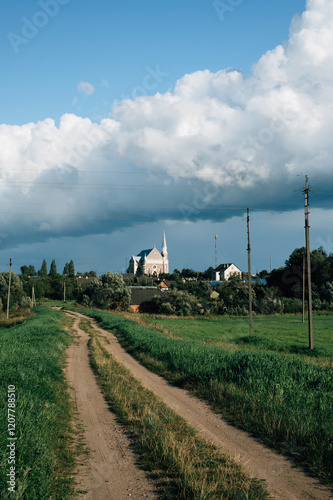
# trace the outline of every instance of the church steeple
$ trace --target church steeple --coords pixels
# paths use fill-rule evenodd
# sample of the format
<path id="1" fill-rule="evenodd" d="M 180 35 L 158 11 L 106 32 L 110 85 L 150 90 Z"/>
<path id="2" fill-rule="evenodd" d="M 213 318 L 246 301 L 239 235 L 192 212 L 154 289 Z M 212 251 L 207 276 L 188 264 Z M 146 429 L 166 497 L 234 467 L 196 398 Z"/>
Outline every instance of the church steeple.
<path id="1" fill-rule="evenodd" d="M 167 246 L 166 241 L 165 230 L 163 235 L 162 250 L 162 256 L 167 256 Z"/>
<path id="2" fill-rule="evenodd" d="M 169 265 L 167 248 L 165 232 L 164 232 L 163 236 L 162 247 L 162 253 L 161 253 L 163 260 L 163 273 L 169 273 Z"/>

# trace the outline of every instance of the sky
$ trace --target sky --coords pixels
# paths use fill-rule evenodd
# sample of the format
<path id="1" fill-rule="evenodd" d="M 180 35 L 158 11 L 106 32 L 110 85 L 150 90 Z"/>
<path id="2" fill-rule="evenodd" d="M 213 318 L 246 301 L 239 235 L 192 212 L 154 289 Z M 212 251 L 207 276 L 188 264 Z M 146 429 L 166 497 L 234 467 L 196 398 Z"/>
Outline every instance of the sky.
<path id="1" fill-rule="evenodd" d="M 238 0 L 168 0 L 117 1 L 87 0 L 14 0 L 0 4 L 0 51 L 2 68 L 0 82 L 0 271 L 8 270 L 10 257 L 16 273 L 22 265 L 34 265 L 37 271 L 45 258 L 49 265 L 54 258 L 61 273 L 65 263 L 73 259 L 77 271 L 124 272 L 130 256 L 155 245 L 160 251 L 164 230 L 166 234 L 171 269 L 193 268 L 200 271 L 215 265 L 214 236 L 218 237 L 218 263 L 233 262 L 244 271 L 247 267 L 246 208 L 250 209 L 252 269 L 258 271 L 282 266 L 294 248 L 304 246 L 304 196 L 305 174 L 310 178 L 310 236 L 312 249 L 322 246 L 328 253 L 333 252 L 332 96 L 333 92 L 333 5 L 331 0 L 284 0 L 277 2 Z"/>

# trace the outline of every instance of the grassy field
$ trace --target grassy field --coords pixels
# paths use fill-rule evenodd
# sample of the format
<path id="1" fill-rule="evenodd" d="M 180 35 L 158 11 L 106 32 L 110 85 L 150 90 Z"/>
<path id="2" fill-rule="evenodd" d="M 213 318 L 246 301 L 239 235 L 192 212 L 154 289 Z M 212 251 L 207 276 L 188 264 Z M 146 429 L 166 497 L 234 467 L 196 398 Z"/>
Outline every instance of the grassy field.
<path id="1" fill-rule="evenodd" d="M 1 389 L 0 418 L 0 499 L 12 498 L 33 500 L 48 499 L 70 499 L 74 490 L 71 476 L 74 464 L 73 434 L 70 422 L 72 411 L 66 384 L 63 373 L 64 353 L 72 338 L 59 327 L 59 313 L 45 308 L 36 310 L 36 316 L 28 319 L 22 324 L 11 327 L 0 328 L 0 371 Z M 16 427 L 10 427 L 16 438 L 15 447 L 12 451 L 14 462 L 8 463 L 9 455 L 8 440 L 9 435 L 8 422 L 8 405 L 11 409 L 10 422 Z M 7 477 L 10 465 L 15 468 L 15 493 L 8 491 Z M 7 397 L 9 386 L 15 389 L 15 399 L 12 391 L 9 405 Z"/>
<path id="2" fill-rule="evenodd" d="M 264 485 L 242 473 L 240 466 L 225 455 L 223 455 L 212 445 L 199 438 L 194 430 L 179 416 L 150 391 L 144 388 L 136 378 L 105 349 L 105 340 L 87 329 L 92 338 L 89 344 L 91 361 L 106 399 L 139 446 L 140 454 L 149 470 L 160 476 L 159 485 L 163 484 L 163 497 L 168 498 L 206 500 L 214 498 L 256 500 L 269 498 Z M 80 327 L 88 329 L 82 321 Z"/>
<path id="3" fill-rule="evenodd" d="M 84 309 L 81 311 L 99 320 L 103 328 L 112 330 L 126 348 L 144 364 L 173 382 L 191 389 L 197 394 L 212 403 L 230 421 L 252 432 L 272 446 L 290 455 L 308 467 L 316 476 L 333 481 L 333 369 L 311 364 L 293 355 L 287 356 L 278 352 L 266 352 L 257 347 L 255 351 L 246 349 L 226 349 L 220 346 L 196 340 L 175 339 L 160 332 L 111 313 Z M 240 338 L 244 337 L 244 332 L 239 332 Z"/>
<path id="4" fill-rule="evenodd" d="M 166 334 L 170 334 L 185 340 L 193 340 L 211 344 L 224 345 L 225 347 L 240 348 L 286 353 L 295 353 L 309 355 L 308 346 L 308 329 L 307 318 L 303 325 L 301 316 L 295 315 L 269 316 L 255 316 L 253 322 L 253 339 L 249 339 L 249 325 L 248 318 L 227 316 L 211 318 L 197 318 L 193 319 L 174 317 L 141 315 L 135 315 L 136 318 L 144 319 L 146 323 L 164 330 Z M 315 348 L 312 356 L 319 356 L 333 359 L 333 314 L 315 315 L 313 320 L 314 326 L 314 344 Z"/>

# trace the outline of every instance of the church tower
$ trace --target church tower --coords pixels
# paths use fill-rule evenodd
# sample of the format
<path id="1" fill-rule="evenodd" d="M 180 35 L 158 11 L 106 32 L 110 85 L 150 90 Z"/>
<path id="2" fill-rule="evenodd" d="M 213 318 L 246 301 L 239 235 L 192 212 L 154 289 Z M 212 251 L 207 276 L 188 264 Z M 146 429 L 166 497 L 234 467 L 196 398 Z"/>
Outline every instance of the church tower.
<path id="1" fill-rule="evenodd" d="M 163 273 L 169 273 L 169 265 L 167 248 L 165 232 L 164 231 L 162 245 L 162 250 L 161 254 L 163 259 Z"/>

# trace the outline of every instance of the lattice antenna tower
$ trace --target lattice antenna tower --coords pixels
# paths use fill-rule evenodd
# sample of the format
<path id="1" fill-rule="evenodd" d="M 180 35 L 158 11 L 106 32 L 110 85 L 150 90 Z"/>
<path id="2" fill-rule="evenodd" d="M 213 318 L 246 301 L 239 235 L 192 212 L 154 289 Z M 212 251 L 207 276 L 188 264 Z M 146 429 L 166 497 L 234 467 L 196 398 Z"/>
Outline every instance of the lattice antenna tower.
<path id="1" fill-rule="evenodd" d="M 218 238 L 216 234 L 214 238 L 215 240 L 215 270 L 217 267 L 217 240 Z"/>

